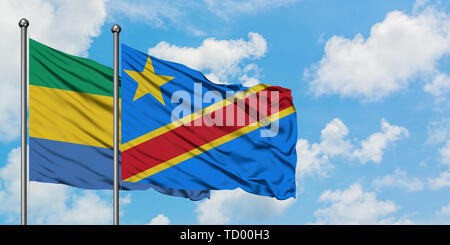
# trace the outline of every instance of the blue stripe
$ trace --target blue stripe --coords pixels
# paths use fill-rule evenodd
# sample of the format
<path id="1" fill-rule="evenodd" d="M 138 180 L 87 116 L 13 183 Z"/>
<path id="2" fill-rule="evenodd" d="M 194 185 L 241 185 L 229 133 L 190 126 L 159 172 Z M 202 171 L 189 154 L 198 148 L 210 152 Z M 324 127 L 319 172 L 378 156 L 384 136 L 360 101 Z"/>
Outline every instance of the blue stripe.
<path id="1" fill-rule="evenodd" d="M 30 137 L 29 144 L 29 175 L 30 181 L 36 181 L 50 183 L 57 183 L 85 189 L 106 189 L 113 190 L 113 150 L 111 149 L 83 145 L 77 144 Z M 193 200 L 200 200 L 204 198 L 209 198 L 210 190 L 183 190 L 159 187 L 150 182 L 142 183 L 120 182 L 119 186 L 121 190 L 144 190 L 152 188 L 162 193 L 174 196 L 187 197 Z"/>
<path id="2" fill-rule="evenodd" d="M 204 188 L 215 190 L 240 188 L 248 192 L 260 195 L 275 197 L 282 200 L 296 196 L 295 175 L 297 160 L 296 148 L 297 134 L 296 116 L 295 113 L 280 119 L 279 131 L 277 137 L 260 137 L 261 129 L 267 130 L 269 126 L 264 127 L 239 137 L 224 144 L 139 181 L 138 183 L 152 183 L 171 188 L 181 188 L 189 186 L 191 188 Z"/>

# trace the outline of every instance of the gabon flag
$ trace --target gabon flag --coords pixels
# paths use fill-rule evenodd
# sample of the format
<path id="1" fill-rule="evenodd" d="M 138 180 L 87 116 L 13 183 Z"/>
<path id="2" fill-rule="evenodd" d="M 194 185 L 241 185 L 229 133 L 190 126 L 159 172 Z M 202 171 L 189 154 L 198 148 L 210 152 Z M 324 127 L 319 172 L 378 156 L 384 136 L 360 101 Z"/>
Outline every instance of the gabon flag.
<path id="1" fill-rule="evenodd" d="M 295 182 L 297 127 L 297 120 L 290 89 L 262 84 L 251 87 L 240 85 L 227 85 L 211 83 L 202 73 L 180 64 L 163 60 L 138 51 L 122 43 L 121 50 L 122 89 L 121 94 L 121 149 L 122 153 L 121 176 L 123 182 L 150 183 L 167 188 L 184 189 L 200 189 L 219 190 L 240 188 L 251 193 L 283 199 L 294 197 L 296 193 Z"/>
<path id="2" fill-rule="evenodd" d="M 30 38 L 29 48 L 29 180 L 50 183 L 59 183 L 86 189 L 113 189 L 113 70 L 92 60 L 67 54 L 44 45 Z M 134 183 L 121 181 L 119 185 L 121 190 L 141 190 L 152 188 L 162 193 L 176 196 L 187 197 L 193 200 L 200 200 L 210 195 L 209 189 L 181 189 L 171 188 L 155 185 L 149 182 Z"/>

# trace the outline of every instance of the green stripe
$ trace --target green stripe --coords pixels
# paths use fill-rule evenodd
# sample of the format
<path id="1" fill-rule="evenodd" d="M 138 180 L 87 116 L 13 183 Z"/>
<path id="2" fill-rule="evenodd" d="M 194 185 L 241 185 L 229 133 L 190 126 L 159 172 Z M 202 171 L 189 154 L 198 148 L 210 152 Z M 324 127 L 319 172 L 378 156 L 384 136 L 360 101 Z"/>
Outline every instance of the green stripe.
<path id="1" fill-rule="evenodd" d="M 87 93 L 108 96 L 113 96 L 113 69 L 107 66 L 102 65 L 95 61 L 88 59 L 70 55 L 47 46 L 29 38 L 29 79 L 30 85 L 35 85 L 39 86 Z"/>

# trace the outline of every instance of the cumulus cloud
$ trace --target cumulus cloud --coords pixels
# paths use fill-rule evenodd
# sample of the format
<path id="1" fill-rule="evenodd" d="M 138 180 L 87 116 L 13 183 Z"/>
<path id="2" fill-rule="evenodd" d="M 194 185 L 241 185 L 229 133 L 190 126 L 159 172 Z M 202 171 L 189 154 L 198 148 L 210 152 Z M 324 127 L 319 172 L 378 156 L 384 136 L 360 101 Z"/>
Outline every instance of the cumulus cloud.
<path id="1" fill-rule="evenodd" d="M 430 6 L 419 5 L 415 7 L 416 11 L 410 15 L 400 11 L 393 11 L 388 13 L 383 21 L 372 26 L 369 37 L 364 38 L 362 34 L 357 34 L 352 40 L 341 36 L 334 36 L 326 42 L 324 55 L 320 61 L 304 71 L 305 75 L 310 81 L 310 90 L 317 96 L 325 94 L 338 94 L 344 97 L 355 97 L 367 101 L 376 101 L 388 95 L 406 88 L 415 77 L 420 75 L 433 76 L 437 73 L 436 65 L 443 56 L 450 53 L 450 15 Z M 425 88 L 428 92 L 437 93 L 435 89 L 443 86 L 447 88 L 447 80 L 441 76 L 437 76 L 432 83 Z"/>
<path id="2" fill-rule="evenodd" d="M 18 20 L 25 16 L 30 22 L 29 31 L 29 36 L 34 39 L 71 54 L 87 56 L 87 51 L 92 41 L 92 38 L 100 34 L 100 29 L 104 22 L 106 16 L 105 3 L 106 0 L 97 0 L 93 1 L 89 0 L 76 1 L 64 0 L 60 1 L 32 0 L 22 1 L 6 0 L 0 2 L 0 8 L 3 12 L 0 16 L 0 26 L 2 26 L 2 37 L 0 40 L 0 53 L 3 54 L 0 60 L 0 70 L 2 77 L 0 96 L 2 99 L 0 103 L 0 141 L 10 141 L 19 136 L 20 86 L 20 30 L 18 26 Z"/>
<path id="3" fill-rule="evenodd" d="M 251 0 L 247 1 L 231 0 L 204 0 L 208 7 L 211 12 L 222 18 L 229 20 L 233 16 L 240 14 L 252 14 L 270 9 L 287 5 L 298 1 L 300 0 Z"/>
<path id="4" fill-rule="evenodd" d="M 255 195 L 246 192 L 240 189 L 236 189 L 232 190 L 213 191 L 209 200 L 205 200 L 198 203 L 196 208 L 197 218 L 200 224 L 228 224 L 242 220 L 256 220 L 260 222 L 273 216 L 279 215 L 282 213 L 296 201 L 292 198 L 285 200 L 278 200 L 273 198 Z"/>
<path id="5" fill-rule="evenodd" d="M 433 178 L 429 178 L 428 180 L 428 184 L 430 188 L 434 190 L 443 188 L 450 187 L 450 170 L 449 170 L 442 172 L 439 177 Z"/>
<path id="6" fill-rule="evenodd" d="M 250 75 L 257 73 L 258 69 L 256 64 L 247 62 L 261 58 L 267 51 L 267 43 L 263 36 L 257 33 L 252 32 L 248 34 L 248 41 L 243 39 L 229 40 L 218 40 L 214 38 L 208 38 L 204 40 L 199 47 L 180 47 L 163 41 L 159 43 L 154 47 L 149 49 L 149 54 L 159 58 L 181 63 L 198 70 L 204 72 L 210 81 L 221 83 L 228 83 L 238 79 L 241 83 L 249 82 L 253 83 L 258 82 L 257 78 Z"/>
<path id="7" fill-rule="evenodd" d="M 405 137 L 409 134 L 406 128 L 389 124 L 385 119 L 381 119 L 381 131 L 373 134 L 369 136 L 365 139 L 359 142 L 353 143 L 348 138 L 349 131 L 346 125 L 340 119 L 336 118 L 327 124 L 321 132 L 320 142 L 311 144 L 305 139 L 300 139 L 297 144 L 298 161 L 297 168 L 297 177 L 301 179 L 305 176 L 317 174 L 320 176 L 327 176 L 327 172 L 335 167 L 330 161 L 334 158 L 343 158 L 349 160 L 357 160 L 362 164 L 369 162 L 380 163 L 384 153 L 387 150 L 388 146 Z"/>
<path id="8" fill-rule="evenodd" d="M 391 142 L 394 142 L 402 138 L 409 136 L 409 132 L 406 128 L 389 124 L 385 119 L 381 119 L 381 132 L 376 133 L 371 135 L 366 139 L 361 142 L 361 148 L 357 149 L 353 152 L 353 156 L 359 159 L 360 162 L 364 164 L 369 161 L 372 161 L 376 163 L 380 163 L 382 159 L 383 152 Z"/>
<path id="9" fill-rule="evenodd" d="M 381 177 L 379 177 L 373 180 L 372 185 L 377 189 L 385 188 L 388 187 L 395 188 L 399 188 L 407 191 L 408 192 L 420 191 L 424 189 L 424 185 L 422 181 L 420 180 L 421 179 L 408 177 L 407 172 L 399 169 L 396 169 L 394 173 L 395 174 L 388 175 Z"/>
<path id="10" fill-rule="evenodd" d="M 450 78 L 447 74 L 441 73 L 439 73 L 433 78 L 431 82 L 426 84 L 424 88 L 425 91 L 431 94 L 440 100 L 444 100 L 446 95 L 450 92 Z"/>
<path id="11" fill-rule="evenodd" d="M 111 224 L 112 220 L 112 206 L 107 195 L 100 191 L 76 191 L 72 188 L 64 185 L 30 182 L 29 185 L 29 204 L 28 209 L 29 223 L 34 224 Z M 19 223 L 20 211 L 20 148 L 15 148 L 8 154 L 7 161 L 4 167 L 0 169 L 0 215 L 5 217 L 5 222 L 15 224 Z M 120 200 L 123 205 L 129 203 L 129 195 L 125 201 Z"/>
<path id="12" fill-rule="evenodd" d="M 328 175 L 328 171 L 334 168 L 334 165 L 329 161 L 328 156 L 324 155 L 321 150 L 320 144 L 315 143 L 311 144 L 305 139 L 299 139 L 296 146 L 296 150 L 298 155 L 297 159 L 296 178 L 298 179 L 302 179 L 306 176 L 311 176 L 317 174 L 318 176 L 327 177 Z"/>
<path id="13" fill-rule="evenodd" d="M 298 140 L 296 148 L 298 156 L 297 172 L 296 174 L 297 178 L 302 178 L 305 176 L 317 174 L 320 176 L 327 176 L 327 172 L 334 167 L 330 161 L 330 157 L 347 156 L 353 147 L 351 143 L 346 137 L 349 131 L 345 124 L 340 119 L 336 118 L 327 124 L 321 132 L 320 142 L 311 144 L 305 139 Z"/>
<path id="14" fill-rule="evenodd" d="M 159 214 L 151 220 L 149 224 L 150 225 L 170 225 L 170 221 L 168 217 L 162 214 Z"/>
<path id="15" fill-rule="evenodd" d="M 321 139 L 320 145 L 321 151 L 325 154 L 329 156 L 334 156 L 346 154 L 351 150 L 353 146 L 349 140 L 344 138 L 348 136 L 349 131 L 345 124 L 339 119 L 335 118 L 325 126 L 325 128 L 321 132 L 320 140 Z"/>
<path id="16" fill-rule="evenodd" d="M 400 208 L 392 201 L 388 200 L 386 201 L 378 200 L 375 193 L 371 192 L 364 192 L 360 184 L 353 184 L 348 189 L 342 190 L 327 190 L 322 193 L 318 200 L 321 203 L 328 204 L 327 207 L 317 209 L 314 213 L 316 219 L 315 223 L 320 224 L 348 224 L 352 225 L 361 224 L 409 224 L 412 222 L 409 219 L 403 218 L 398 219 L 389 215 L 395 214 Z"/>

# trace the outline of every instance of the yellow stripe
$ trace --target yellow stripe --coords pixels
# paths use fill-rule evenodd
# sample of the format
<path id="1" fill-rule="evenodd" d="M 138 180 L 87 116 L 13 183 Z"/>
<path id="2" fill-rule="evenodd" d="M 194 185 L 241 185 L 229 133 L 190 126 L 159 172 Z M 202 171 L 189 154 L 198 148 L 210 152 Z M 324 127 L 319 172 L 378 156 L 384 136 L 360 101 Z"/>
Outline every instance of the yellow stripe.
<path id="1" fill-rule="evenodd" d="M 112 148 L 113 140 L 113 108 L 113 99 L 112 97 L 45 87 L 30 85 L 29 88 L 30 92 L 29 111 L 30 137 L 34 137 L 99 147 Z M 185 117 L 161 127 L 155 130 L 126 143 L 120 146 L 121 152 L 126 150 L 192 121 L 200 117 L 204 114 L 210 113 L 232 103 L 235 99 L 239 100 L 247 97 L 251 95 L 250 91 L 255 93 L 271 86 L 264 84 L 260 84 L 214 104 Z"/>
<path id="2" fill-rule="evenodd" d="M 292 106 L 252 124 L 237 130 L 233 132 L 201 146 L 190 151 L 173 158 L 154 167 L 146 170 L 124 180 L 124 181 L 135 182 L 148 177 L 154 174 L 180 163 L 184 161 L 221 145 L 232 140 L 259 128 L 266 124 L 266 123 L 275 121 L 291 114 L 295 112 L 295 108 Z"/>
<path id="3" fill-rule="evenodd" d="M 190 122 L 202 117 L 202 115 L 207 114 L 220 109 L 230 104 L 234 103 L 235 99 L 238 100 L 243 99 L 257 92 L 265 89 L 271 86 L 270 85 L 264 84 L 260 84 L 238 93 L 228 98 L 211 105 L 178 120 L 161 127 L 148 133 L 141 136 L 121 145 L 121 151 L 124 151 L 165 133 L 183 125 Z"/>
<path id="4" fill-rule="evenodd" d="M 30 99 L 29 104 L 29 113 L 30 137 L 34 137 L 99 147 L 112 148 L 113 140 L 113 97 L 71 91 L 59 89 L 30 85 L 29 90 Z"/>

